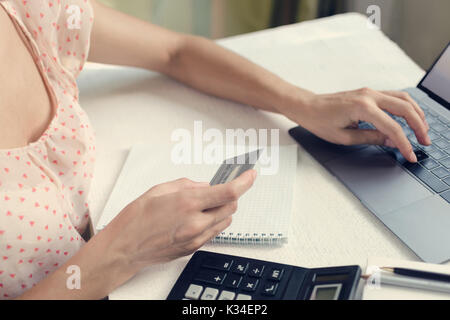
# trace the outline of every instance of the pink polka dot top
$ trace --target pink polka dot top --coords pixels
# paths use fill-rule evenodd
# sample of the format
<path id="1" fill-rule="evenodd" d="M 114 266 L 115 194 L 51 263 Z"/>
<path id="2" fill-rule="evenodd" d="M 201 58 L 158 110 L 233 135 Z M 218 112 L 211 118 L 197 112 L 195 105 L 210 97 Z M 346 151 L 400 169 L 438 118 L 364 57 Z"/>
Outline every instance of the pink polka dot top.
<path id="1" fill-rule="evenodd" d="M 93 11 L 88 0 L 0 0 L 0 10 L 4 8 L 30 48 L 30 52 L 39 68 L 52 99 L 55 110 L 54 117 L 46 130 L 39 140 L 22 148 L 7 150 L 0 150 L 0 300 L 19 296 L 62 265 L 81 248 L 84 242 L 82 235 L 89 222 L 88 192 L 93 175 L 95 144 L 93 132 L 87 116 L 80 106 L 78 100 L 78 89 L 75 80 L 85 63 L 89 48 L 89 40 L 93 19 Z"/>

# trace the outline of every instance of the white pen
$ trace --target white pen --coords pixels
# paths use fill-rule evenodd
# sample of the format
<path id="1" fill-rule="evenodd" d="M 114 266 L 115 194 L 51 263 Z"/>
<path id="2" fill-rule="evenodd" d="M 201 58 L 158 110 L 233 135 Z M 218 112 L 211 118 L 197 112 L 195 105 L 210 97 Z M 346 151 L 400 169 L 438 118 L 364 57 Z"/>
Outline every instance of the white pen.
<path id="1" fill-rule="evenodd" d="M 429 280 L 423 279 L 404 276 L 396 276 L 381 272 L 376 275 L 363 276 L 364 279 L 368 279 L 372 282 L 378 281 L 382 284 L 398 286 L 410 288 L 428 290 L 441 292 L 450 294 L 450 283 L 441 281 Z"/>

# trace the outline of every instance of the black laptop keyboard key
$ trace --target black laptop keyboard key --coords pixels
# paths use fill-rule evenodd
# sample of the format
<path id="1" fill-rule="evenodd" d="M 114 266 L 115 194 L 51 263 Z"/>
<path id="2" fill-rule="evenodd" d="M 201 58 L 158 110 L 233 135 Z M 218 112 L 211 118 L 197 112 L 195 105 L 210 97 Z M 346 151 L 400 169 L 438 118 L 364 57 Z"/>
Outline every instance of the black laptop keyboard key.
<path id="1" fill-rule="evenodd" d="M 420 161 L 420 164 L 427 169 L 430 170 L 434 169 L 440 166 L 436 161 L 430 158 L 422 161 Z"/>
<path id="2" fill-rule="evenodd" d="M 450 189 L 450 187 L 444 183 L 434 175 L 430 172 L 420 165 L 416 163 L 415 164 L 411 163 L 406 163 L 404 167 L 408 170 L 426 185 L 431 188 L 431 189 L 437 193 L 441 193 L 449 189 Z"/>
<path id="3" fill-rule="evenodd" d="M 437 150 L 430 152 L 427 154 L 436 160 L 440 160 L 446 158 L 448 156 L 446 152 L 440 150 Z"/>
<path id="4" fill-rule="evenodd" d="M 415 153 L 415 154 L 417 158 L 418 162 L 428 159 L 430 157 L 427 154 L 420 150 L 416 150 Z"/>
<path id="5" fill-rule="evenodd" d="M 450 148 L 450 142 L 448 140 L 444 139 L 440 139 L 440 140 L 434 142 L 434 145 L 441 149 L 445 149 Z"/>
<path id="6" fill-rule="evenodd" d="M 447 158 L 443 160 L 440 160 L 440 163 L 445 167 L 448 169 L 450 169 L 450 157 Z"/>
<path id="7" fill-rule="evenodd" d="M 449 203 L 450 203 L 450 191 L 448 191 L 446 192 L 441 194 L 441 197 Z"/>
<path id="8" fill-rule="evenodd" d="M 438 178 L 442 179 L 447 177 L 450 176 L 450 171 L 443 167 L 439 167 L 439 168 L 433 170 L 432 173 L 438 177 Z"/>

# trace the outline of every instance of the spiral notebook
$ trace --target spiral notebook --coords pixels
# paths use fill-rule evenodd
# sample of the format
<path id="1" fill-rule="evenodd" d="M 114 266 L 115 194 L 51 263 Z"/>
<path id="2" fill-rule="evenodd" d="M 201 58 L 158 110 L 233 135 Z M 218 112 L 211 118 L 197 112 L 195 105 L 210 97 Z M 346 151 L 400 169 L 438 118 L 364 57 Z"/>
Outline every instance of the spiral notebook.
<path id="1" fill-rule="evenodd" d="M 280 244 L 287 241 L 291 214 L 293 191 L 297 161 L 297 144 L 287 146 L 280 146 L 275 150 L 271 148 L 265 148 L 265 157 L 256 163 L 255 170 L 259 173 L 253 187 L 239 200 L 237 211 L 234 215 L 232 224 L 221 234 L 213 240 L 213 242 L 247 244 Z M 185 177 L 195 181 L 209 182 L 215 174 L 221 163 L 205 164 L 174 164 L 172 150 L 168 149 L 163 151 L 158 146 L 158 153 L 153 146 L 137 145 L 131 149 L 99 221 L 96 227 L 98 231 L 102 229 L 126 206 L 153 186 Z M 226 156 L 223 160 L 238 156 L 242 153 L 234 148 L 225 148 Z M 246 152 L 253 152 L 256 148 L 247 148 Z"/>

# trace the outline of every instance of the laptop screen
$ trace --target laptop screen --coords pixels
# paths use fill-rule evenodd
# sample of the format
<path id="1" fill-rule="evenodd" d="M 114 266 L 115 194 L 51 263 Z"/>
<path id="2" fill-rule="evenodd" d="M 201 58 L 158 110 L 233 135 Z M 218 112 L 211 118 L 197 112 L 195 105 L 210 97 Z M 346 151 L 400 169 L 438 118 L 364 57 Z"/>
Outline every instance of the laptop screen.
<path id="1" fill-rule="evenodd" d="M 435 99 L 439 100 L 438 102 L 442 103 L 442 99 L 444 101 L 444 105 L 448 107 L 450 100 L 450 46 L 447 46 L 442 55 L 428 73 L 422 81 L 419 86 L 419 88 L 423 89 Z"/>

